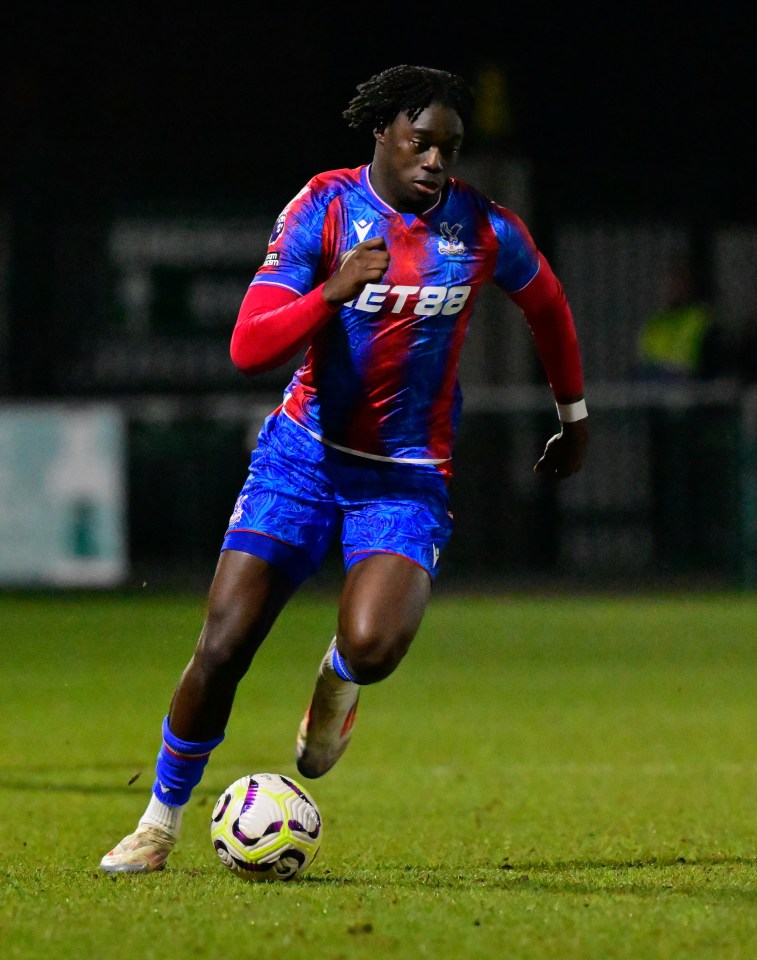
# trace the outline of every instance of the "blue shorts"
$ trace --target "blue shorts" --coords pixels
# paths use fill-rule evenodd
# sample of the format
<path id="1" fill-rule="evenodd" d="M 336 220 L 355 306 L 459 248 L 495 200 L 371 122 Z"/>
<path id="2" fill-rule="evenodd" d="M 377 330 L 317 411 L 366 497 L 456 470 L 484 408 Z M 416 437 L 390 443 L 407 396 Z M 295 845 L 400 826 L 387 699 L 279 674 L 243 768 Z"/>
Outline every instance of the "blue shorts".
<path id="1" fill-rule="evenodd" d="M 425 569 L 433 579 L 436 575 L 440 553 L 448 541 L 453 528 L 445 480 L 433 465 L 400 464 L 378 461 L 340 452 L 319 442 L 284 413 L 268 416 L 252 453 L 248 477 L 237 500 L 222 547 L 257 555 L 281 569 L 296 585 L 317 571 L 339 526 L 341 534 L 345 570 L 371 553 L 389 553 L 403 556 Z"/>

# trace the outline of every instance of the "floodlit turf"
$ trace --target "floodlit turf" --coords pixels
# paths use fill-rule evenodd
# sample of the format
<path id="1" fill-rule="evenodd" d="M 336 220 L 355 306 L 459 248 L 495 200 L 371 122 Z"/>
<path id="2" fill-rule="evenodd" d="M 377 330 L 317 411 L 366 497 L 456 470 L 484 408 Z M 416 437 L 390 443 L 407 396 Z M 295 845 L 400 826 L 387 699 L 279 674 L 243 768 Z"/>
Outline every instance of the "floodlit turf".
<path id="1" fill-rule="evenodd" d="M 240 690 L 229 728 L 186 812 L 184 836 L 163 873 L 142 877 L 107 877 L 96 870 L 101 855 L 133 827 L 147 799 L 163 714 L 203 618 L 203 598 L 0 596 L 0 956 L 11 958 L 346 958 L 469 960 L 480 958 L 755 960 L 757 951 L 757 599 L 745 596 L 614 598 L 436 596 L 406 662 L 390 680 L 363 691 L 352 745 L 337 767 L 322 780 L 307 782 L 325 819 L 322 850 L 307 874 L 290 884 L 249 885 L 226 872 L 210 846 L 208 821 L 214 800 L 225 786 L 245 772 L 274 771 L 296 776 L 292 756 L 295 732 L 335 619 L 333 598 L 302 594 L 285 611 Z"/>

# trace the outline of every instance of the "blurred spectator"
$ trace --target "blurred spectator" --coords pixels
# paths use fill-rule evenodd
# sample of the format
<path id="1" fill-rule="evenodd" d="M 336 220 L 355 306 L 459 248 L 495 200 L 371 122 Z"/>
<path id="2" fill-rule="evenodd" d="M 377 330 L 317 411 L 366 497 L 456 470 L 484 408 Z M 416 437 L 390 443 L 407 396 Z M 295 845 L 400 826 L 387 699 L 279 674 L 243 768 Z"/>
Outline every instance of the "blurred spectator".
<path id="1" fill-rule="evenodd" d="M 722 365 L 720 337 L 711 306 L 695 294 L 690 263 L 683 258 L 673 262 L 668 278 L 664 304 L 650 315 L 640 333 L 637 345 L 637 368 L 640 379 L 662 381 L 679 382 L 698 379 L 710 379 L 720 374 Z"/>
<path id="2" fill-rule="evenodd" d="M 514 126 L 507 73 L 503 64 L 494 62 L 487 62 L 480 66 L 476 76 L 474 85 L 476 100 L 470 131 L 477 141 L 490 145 L 504 146 L 512 140 L 514 135 Z"/>

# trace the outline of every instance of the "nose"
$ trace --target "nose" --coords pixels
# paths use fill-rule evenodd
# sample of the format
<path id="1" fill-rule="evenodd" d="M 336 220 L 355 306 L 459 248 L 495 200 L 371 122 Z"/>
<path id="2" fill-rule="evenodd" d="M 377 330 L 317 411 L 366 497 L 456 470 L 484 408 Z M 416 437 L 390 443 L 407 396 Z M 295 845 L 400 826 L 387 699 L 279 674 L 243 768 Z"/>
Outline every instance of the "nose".
<path id="1" fill-rule="evenodd" d="M 423 160 L 423 167 L 428 170 L 438 172 L 443 169 L 443 160 L 441 150 L 437 147 L 430 147 L 425 153 Z"/>

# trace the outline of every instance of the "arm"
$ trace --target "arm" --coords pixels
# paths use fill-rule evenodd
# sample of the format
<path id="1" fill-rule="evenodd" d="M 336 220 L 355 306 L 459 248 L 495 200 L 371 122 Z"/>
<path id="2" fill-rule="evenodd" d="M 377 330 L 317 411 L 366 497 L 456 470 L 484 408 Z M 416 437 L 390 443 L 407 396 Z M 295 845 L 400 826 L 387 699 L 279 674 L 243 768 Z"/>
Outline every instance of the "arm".
<path id="1" fill-rule="evenodd" d="M 342 257 L 339 267 L 327 281 L 301 297 L 291 290 L 274 284 L 258 283 L 250 286 L 243 300 L 231 339 L 230 352 L 233 363 L 246 374 L 252 375 L 273 369 L 291 359 L 336 312 L 340 306 L 359 294 L 368 282 L 376 282 L 382 278 L 388 266 L 389 256 L 382 238 L 375 238 L 355 246 Z"/>
<path id="2" fill-rule="evenodd" d="M 511 298 L 523 311 L 534 338 L 537 352 L 556 400 L 562 431 L 548 441 L 543 455 L 533 469 L 538 474 L 564 478 L 580 470 L 584 461 L 588 445 L 588 437 L 581 357 L 573 317 L 562 287 L 545 258 L 539 253 L 539 270 L 532 280 L 520 291 L 510 294 Z"/>
<path id="3" fill-rule="evenodd" d="M 243 300 L 232 335 L 230 347 L 231 358 L 236 367 L 249 376 L 276 368 L 291 359 L 311 337 L 314 332 L 326 323 L 336 310 L 322 298 L 323 284 L 301 298 L 291 289 L 264 283 L 250 285 Z"/>

